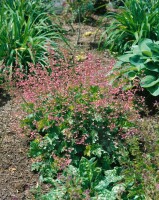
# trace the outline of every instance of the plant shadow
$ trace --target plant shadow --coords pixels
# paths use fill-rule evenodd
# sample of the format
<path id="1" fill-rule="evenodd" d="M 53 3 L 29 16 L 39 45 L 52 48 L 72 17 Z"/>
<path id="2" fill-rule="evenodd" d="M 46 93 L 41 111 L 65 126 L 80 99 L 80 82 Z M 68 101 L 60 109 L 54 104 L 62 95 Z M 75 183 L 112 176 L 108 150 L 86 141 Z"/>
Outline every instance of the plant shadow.
<path id="1" fill-rule="evenodd" d="M 2 88 L 0 88 L 0 107 L 3 107 L 10 99 L 11 101 L 11 96 L 6 92 L 7 91 Z"/>

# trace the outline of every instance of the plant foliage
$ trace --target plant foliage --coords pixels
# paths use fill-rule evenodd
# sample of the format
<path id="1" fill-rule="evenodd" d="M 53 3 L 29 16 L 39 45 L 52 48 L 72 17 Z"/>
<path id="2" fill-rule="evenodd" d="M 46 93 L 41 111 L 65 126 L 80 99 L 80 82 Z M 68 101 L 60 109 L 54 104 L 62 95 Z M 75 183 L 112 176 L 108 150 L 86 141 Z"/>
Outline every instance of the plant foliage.
<path id="1" fill-rule="evenodd" d="M 47 57 L 48 53 L 48 44 L 55 48 L 57 47 L 55 40 L 58 39 L 65 39 L 60 32 L 58 25 L 52 23 L 51 20 L 41 5 L 40 1 L 31 1 L 16 0 L 14 1 L 4 1 L 0 9 L 0 24 L 1 28 L 0 35 L 0 61 L 2 61 L 5 66 L 1 70 L 5 71 L 9 71 L 11 77 L 13 70 L 17 67 L 23 68 L 26 73 L 28 72 L 28 63 L 32 62 L 33 64 L 38 63 L 44 66 L 48 61 Z"/>
<path id="2" fill-rule="evenodd" d="M 109 70 L 100 65 L 99 61 L 95 61 L 90 54 L 83 63 L 79 63 L 74 68 L 70 68 L 67 63 L 62 62 L 58 68 L 56 60 L 52 61 L 55 65 L 49 66 L 50 71 L 41 69 L 40 67 L 31 67 L 28 79 L 24 79 L 21 73 L 17 71 L 17 77 L 22 79 L 16 83 L 22 93 L 24 101 L 23 108 L 27 115 L 22 121 L 22 126 L 28 128 L 33 138 L 35 137 L 31 143 L 29 154 L 35 162 L 32 167 L 32 170 L 40 171 L 40 181 L 49 183 L 53 186 L 52 192 L 58 194 L 61 190 L 61 195 L 68 195 L 73 195 L 76 190 L 80 195 L 79 199 L 85 195 L 85 191 L 89 190 L 89 194 L 91 198 L 98 196 L 112 196 L 112 199 L 116 199 L 117 195 L 121 196 L 124 190 L 123 186 L 118 186 L 118 174 L 120 177 L 120 169 L 116 174 L 113 170 L 114 166 L 119 167 L 122 154 L 126 151 L 123 145 L 123 135 L 127 135 L 130 132 L 136 132 L 135 120 L 138 116 L 135 110 L 131 109 L 133 93 L 129 92 L 125 95 L 115 88 L 111 86 L 105 76 Z M 64 173 L 70 165 L 77 168 L 78 174 L 73 180 L 60 183 L 60 187 L 54 187 L 58 174 Z M 70 189 L 71 186 L 75 189 Z"/>
<path id="3" fill-rule="evenodd" d="M 157 25 L 158 27 L 159 14 L 158 10 L 159 2 L 158 0 L 152 0 L 154 1 L 146 0 L 148 1 L 142 0 L 126 0 L 123 7 L 121 7 L 120 11 L 115 13 L 110 13 L 108 17 L 112 20 L 114 20 L 102 35 L 101 37 L 102 41 L 104 37 L 104 46 L 108 46 L 111 51 L 120 53 L 120 54 L 130 49 L 132 45 L 137 44 L 140 39 L 142 38 L 146 38 L 157 39 L 156 30 Z"/>
<path id="4" fill-rule="evenodd" d="M 113 72 L 118 71 L 115 78 L 116 81 L 120 79 L 122 77 L 132 82 L 129 83 L 133 86 L 133 80 L 135 79 L 139 79 L 140 86 L 144 88 L 150 92 L 152 96 L 159 96 L 159 43 L 157 42 L 153 42 L 153 41 L 149 39 L 146 39 L 139 41 L 139 44 L 132 47 L 132 51 L 129 52 L 118 58 L 119 61 L 113 71 Z"/>

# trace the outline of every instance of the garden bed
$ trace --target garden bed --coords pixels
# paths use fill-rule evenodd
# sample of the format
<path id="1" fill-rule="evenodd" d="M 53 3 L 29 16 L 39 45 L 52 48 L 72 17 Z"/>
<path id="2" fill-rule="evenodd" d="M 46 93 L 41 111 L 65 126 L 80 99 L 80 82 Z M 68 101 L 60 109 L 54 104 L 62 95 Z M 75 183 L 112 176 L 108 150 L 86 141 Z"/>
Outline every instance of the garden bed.
<path id="1" fill-rule="evenodd" d="M 105 24 L 110 23 L 107 18 L 102 23 L 102 28 L 99 23 L 101 17 L 93 14 L 88 17 L 84 14 L 83 22 L 77 23 L 75 18 L 71 25 L 69 21 L 63 22 L 63 16 L 48 18 L 45 12 L 45 24 L 41 16 L 34 21 L 31 37 L 26 34 L 21 48 L 16 48 L 13 52 L 15 56 L 7 57 L 6 61 L 14 67 L 2 66 L 1 84 L 9 76 L 9 81 L 13 77 L 10 87 L 10 97 L 4 90 L 0 90 L 0 110 L 1 166 L 0 170 L 1 174 L 1 199 L 8 200 L 34 199 L 39 200 L 71 200 L 96 200 L 137 199 L 141 200 L 150 199 L 158 200 L 159 194 L 158 158 L 159 150 L 158 145 L 159 139 L 158 110 L 159 106 L 158 87 L 158 65 L 153 65 L 152 61 L 156 62 L 159 46 L 149 39 L 138 43 L 138 49 L 130 54 L 124 54 L 120 59 L 119 68 L 114 67 L 116 60 L 108 50 L 98 51 L 99 43 Z M 76 13 L 67 13 L 80 19 L 80 3 L 75 6 Z M 28 30 L 25 22 L 30 16 L 24 16 L 16 11 L 17 16 L 21 16 L 24 21 L 21 25 Z M 111 43 L 106 39 L 109 35 L 111 40 L 111 30 L 109 34 L 105 33 L 104 43 L 111 49 Z M 144 75 L 144 71 L 150 76 L 140 82 Z M 42 25 L 42 31 L 38 32 L 38 22 Z M 37 14 L 46 7 L 42 7 L 37 7 Z M 39 44 L 34 33 L 38 33 Z M 20 5 L 25 9 L 25 3 Z M 112 47 L 116 50 L 115 42 Z M 40 36 L 44 34 L 48 39 Z M 34 43 L 35 49 L 30 45 Z M 140 69 L 139 63 L 143 63 Z M 9 48 L 5 54 L 8 55 Z M 48 30 L 45 32 L 45 25 Z M 148 62 L 143 62 L 144 58 Z M 8 73 L 3 73 L 9 69 Z M 128 90 L 125 86 L 130 86 Z M 94 5 L 90 2 L 89 6 Z"/>

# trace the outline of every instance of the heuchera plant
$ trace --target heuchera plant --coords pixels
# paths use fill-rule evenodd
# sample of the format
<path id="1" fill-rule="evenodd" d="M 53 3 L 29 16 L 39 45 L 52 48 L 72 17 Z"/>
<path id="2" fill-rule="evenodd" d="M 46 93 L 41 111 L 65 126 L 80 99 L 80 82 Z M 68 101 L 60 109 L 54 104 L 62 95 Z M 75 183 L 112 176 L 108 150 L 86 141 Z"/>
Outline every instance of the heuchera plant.
<path id="1" fill-rule="evenodd" d="M 22 72 L 18 70 L 16 76 L 18 79 L 17 84 L 17 92 L 24 100 L 23 108 L 28 115 L 22 121 L 22 126 L 29 128 L 33 139 L 30 146 L 30 155 L 37 161 L 33 165 L 33 170 L 39 170 L 42 174 L 41 178 L 42 180 L 53 184 L 53 180 L 57 173 L 61 172 L 67 168 L 70 164 L 78 168 L 82 157 L 90 158 L 93 157 L 96 159 L 96 165 L 102 168 L 101 174 L 104 174 L 104 171 L 110 169 L 112 165 L 119 165 L 120 159 L 125 149 L 123 146 L 123 138 L 130 134 L 135 134 L 136 130 L 134 123 L 138 116 L 136 112 L 132 109 L 133 101 L 133 93 L 129 91 L 124 94 L 120 89 L 112 87 L 106 77 L 112 67 L 106 68 L 100 64 L 99 60 L 95 60 L 93 56 L 89 54 L 84 62 L 76 64 L 73 68 L 66 62 L 62 60 L 57 61 L 52 58 L 49 67 L 44 69 L 39 66 L 30 65 L 30 73 L 26 79 Z M 101 179 L 98 179 L 97 186 Z M 88 183 L 87 188 L 91 189 Z M 113 65 L 114 61 L 110 64 Z"/>

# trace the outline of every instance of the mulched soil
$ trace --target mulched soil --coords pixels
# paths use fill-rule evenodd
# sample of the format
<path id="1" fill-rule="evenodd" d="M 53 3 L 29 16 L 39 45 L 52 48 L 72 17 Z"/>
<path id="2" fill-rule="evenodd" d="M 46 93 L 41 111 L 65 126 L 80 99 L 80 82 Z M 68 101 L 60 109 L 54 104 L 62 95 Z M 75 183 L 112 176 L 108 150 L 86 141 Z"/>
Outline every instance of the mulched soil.
<path id="1" fill-rule="evenodd" d="M 30 168 L 31 164 L 29 159 L 27 158 L 28 144 L 28 137 L 23 135 L 23 137 L 14 131 L 12 127 L 13 122 L 15 125 L 15 118 L 12 111 L 14 111 L 17 109 L 17 105 L 14 104 L 12 99 L 2 90 L 0 92 L 0 161 L 0 199 L 3 200 L 20 200 L 33 199 L 32 195 L 30 191 L 31 187 L 36 185 L 37 179 L 37 175 L 31 172 Z"/>

